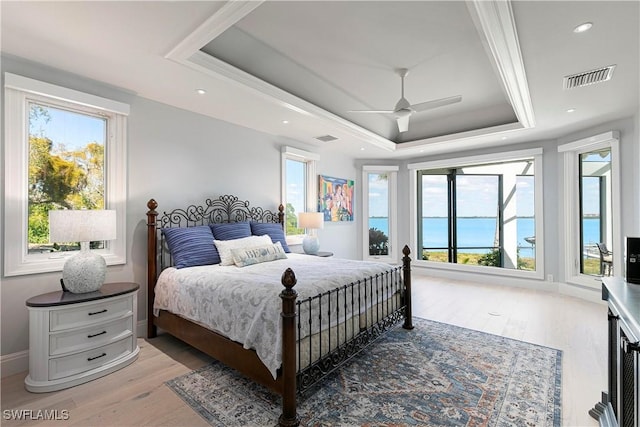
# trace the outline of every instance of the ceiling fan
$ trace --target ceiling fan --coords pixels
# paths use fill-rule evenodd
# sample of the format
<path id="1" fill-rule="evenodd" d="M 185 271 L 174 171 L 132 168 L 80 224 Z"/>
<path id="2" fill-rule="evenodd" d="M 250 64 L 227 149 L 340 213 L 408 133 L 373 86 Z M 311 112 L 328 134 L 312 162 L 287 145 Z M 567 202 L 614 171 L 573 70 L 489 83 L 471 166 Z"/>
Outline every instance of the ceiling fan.
<path id="1" fill-rule="evenodd" d="M 463 99 L 460 95 L 433 100 L 411 105 L 404 96 L 404 79 L 408 74 L 409 70 L 405 68 L 396 69 L 401 78 L 401 98 L 396 104 L 394 110 L 350 110 L 349 113 L 366 113 L 391 114 L 396 116 L 399 132 L 407 132 L 409 124 L 409 119 L 412 114 L 459 102 Z"/>

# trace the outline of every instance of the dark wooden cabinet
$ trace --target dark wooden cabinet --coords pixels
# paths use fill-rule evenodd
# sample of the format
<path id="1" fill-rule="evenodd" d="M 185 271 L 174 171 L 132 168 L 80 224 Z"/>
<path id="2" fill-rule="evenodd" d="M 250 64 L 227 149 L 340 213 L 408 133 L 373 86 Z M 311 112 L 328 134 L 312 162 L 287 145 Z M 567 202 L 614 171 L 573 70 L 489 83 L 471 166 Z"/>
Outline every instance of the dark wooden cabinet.
<path id="1" fill-rule="evenodd" d="M 640 285 L 627 282 L 620 277 L 605 277 L 602 283 L 602 299 L 608 302 L 608 390 L 602 394 L 602 399 L 590 412 L 593 417 L 599 420 L 600 426 L 639 427 L 640 398 L 639 400 L 640 379 Z"/>

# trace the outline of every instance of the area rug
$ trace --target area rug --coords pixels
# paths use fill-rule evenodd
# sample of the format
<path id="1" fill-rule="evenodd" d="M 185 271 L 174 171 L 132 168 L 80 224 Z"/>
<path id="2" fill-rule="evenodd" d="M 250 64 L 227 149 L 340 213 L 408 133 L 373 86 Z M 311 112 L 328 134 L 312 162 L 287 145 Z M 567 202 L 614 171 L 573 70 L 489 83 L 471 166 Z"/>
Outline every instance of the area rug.
<path id="1" fill-rule="evenodd" d="M 313 391 L 298 398 L 298 411 L 302 425 L 309 426 L 533 426 L 561 426 L 561 351 L 554 349 L 437 322 L 414 318 L 414 330 L 406 331 L 399 326 L 390 330 L 340 370 L 327 378 Z M 275 426 L 281 411 L 280 397 L 217 362 L 167 382 L 168 386 L 213 426 Z"/>

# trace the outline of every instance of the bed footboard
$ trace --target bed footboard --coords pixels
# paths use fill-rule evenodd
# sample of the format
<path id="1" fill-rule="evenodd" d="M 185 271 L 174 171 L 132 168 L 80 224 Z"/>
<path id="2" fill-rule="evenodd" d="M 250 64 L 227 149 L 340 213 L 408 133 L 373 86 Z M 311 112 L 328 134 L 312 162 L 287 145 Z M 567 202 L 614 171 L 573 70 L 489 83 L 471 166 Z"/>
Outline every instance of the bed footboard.
<path id="1" fill-rule="evenodd" d="M 280 295 L 282 302 L 282 367 L 281 376 L 282 384 L 283 412 L 279 419 L 279 426 L 299 426 L 297 411 L 297 395 L 310 389 L 321 380 L 347 362 L 382 335 L 385 331 L 404 319 L 403 329 L 413 329 L 411 303 L 410 251 L 407 245 L 403 250 L 403 266 L 390 268 L 387 272 L 346 285 L 332 291 L 298 301 L 297 292 L 293 289 L 297 281 L 294 272 L 289 268 L 283 273 L 281 282 L 285 288 Z"/>

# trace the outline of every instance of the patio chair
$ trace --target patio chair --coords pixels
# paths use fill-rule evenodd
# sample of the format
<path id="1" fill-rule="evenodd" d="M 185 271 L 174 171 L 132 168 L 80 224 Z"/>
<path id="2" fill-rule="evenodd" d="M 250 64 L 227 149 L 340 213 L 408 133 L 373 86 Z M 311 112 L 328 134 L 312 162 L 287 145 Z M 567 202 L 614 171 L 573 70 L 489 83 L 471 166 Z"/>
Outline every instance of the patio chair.
<path id="1" fill-rule="evenodd" d="M 603 276 L 608 275 L 606 276 L 611 276 L 613 267 L 612 264 L 612 252 L 608 250 L 608 249 L 605 243 L 597 243 L 598 248 L 600 257 L 600 274 Z"/>

